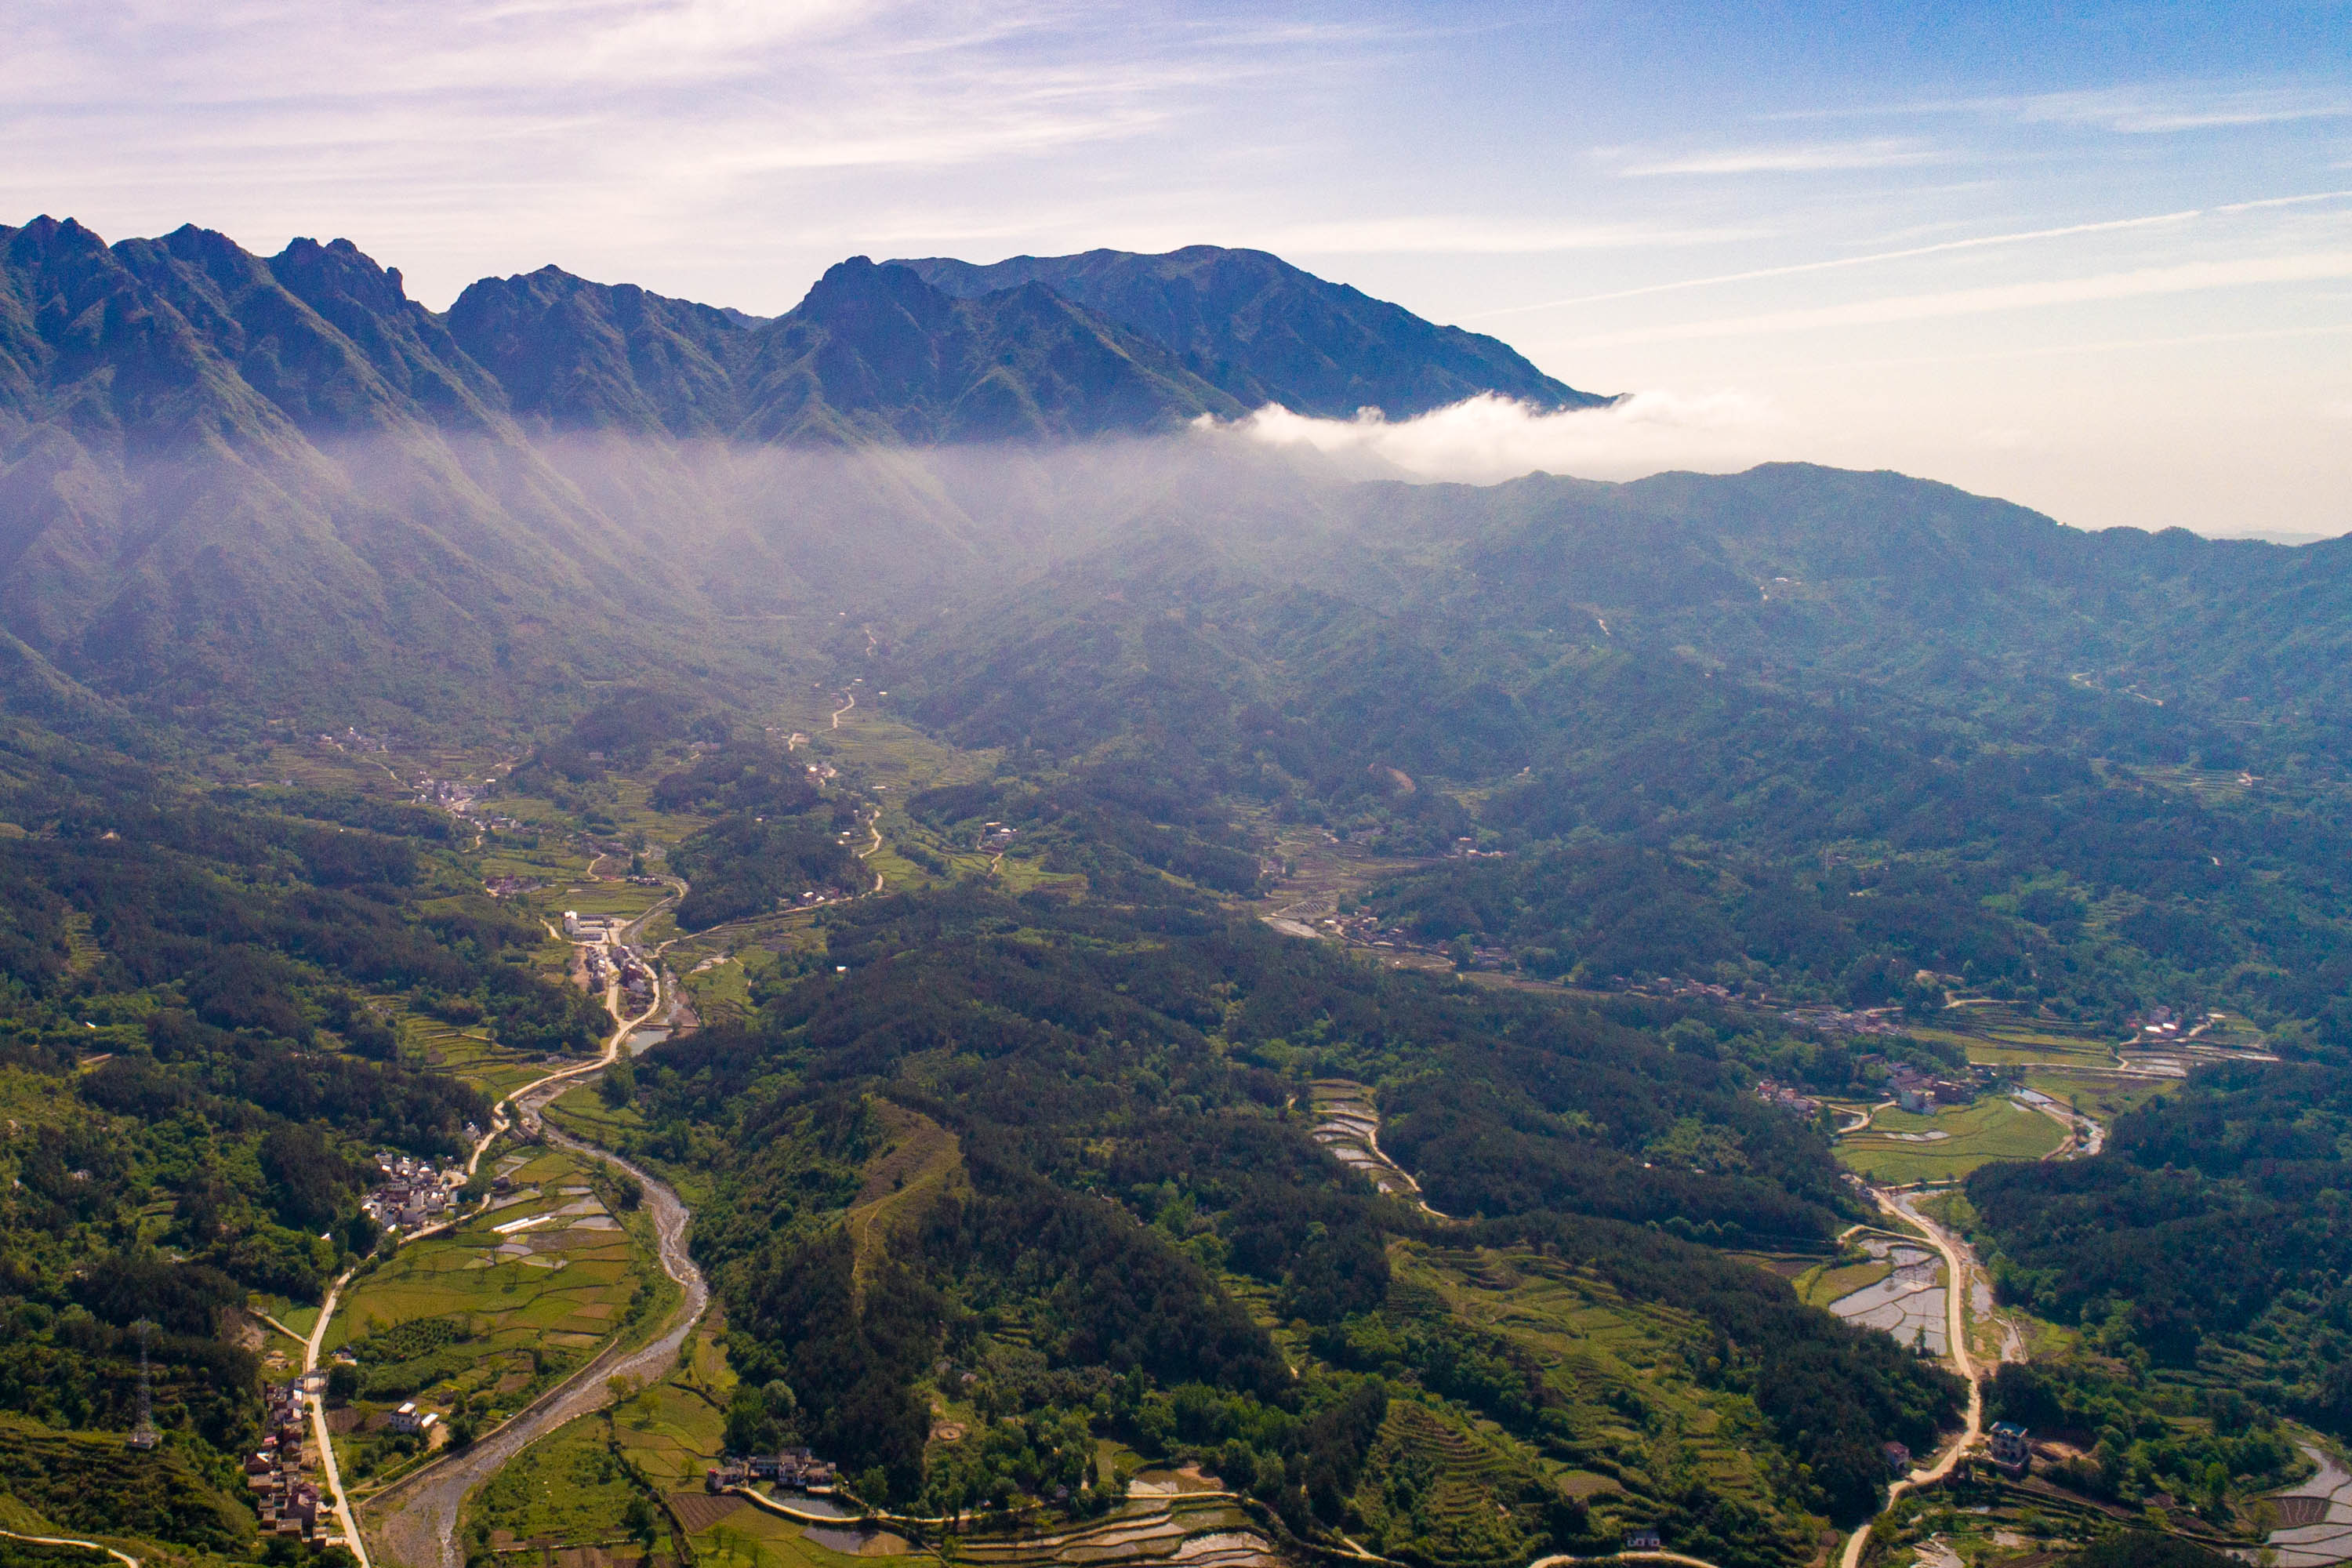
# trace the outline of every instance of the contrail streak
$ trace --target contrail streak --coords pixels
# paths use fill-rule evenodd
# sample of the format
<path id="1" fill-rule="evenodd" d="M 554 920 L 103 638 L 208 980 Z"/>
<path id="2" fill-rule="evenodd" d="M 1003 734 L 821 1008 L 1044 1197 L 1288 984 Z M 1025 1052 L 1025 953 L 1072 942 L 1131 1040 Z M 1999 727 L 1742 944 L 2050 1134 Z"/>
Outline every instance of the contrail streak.
<path id="1" fill-rule="evenodd" d="M 1937 243 L 1932 245 L 1667 282 L 1483 311 L 1462 319 L 1477 320 L 1636 297 L 1703 287 L 1881 263 L 1930 255 L 2082 235 L 2181 223 L 2207 216 L 2336 199 L 2352 195 L 2350 190 L 2257 200 L 2126 219 L 2108 220 Z"/>

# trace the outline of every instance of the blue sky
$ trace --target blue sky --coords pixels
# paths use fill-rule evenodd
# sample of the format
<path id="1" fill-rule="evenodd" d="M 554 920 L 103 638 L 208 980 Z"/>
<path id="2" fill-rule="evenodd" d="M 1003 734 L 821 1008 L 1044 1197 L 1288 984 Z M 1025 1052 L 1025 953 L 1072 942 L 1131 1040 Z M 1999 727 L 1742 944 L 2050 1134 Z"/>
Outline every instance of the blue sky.
<path id="1" fill-rule="evenodd" d="M 1202 242 L 1260 246 L 1434 318 L 1496 333 L 1573 384 L 1643 395 L 1613 417 L 1570 426 L 1484 416 L 1412 431 L 1324 432 L 1427 470 L 1483 478 L 1537 464 L 1603 477 L 1786 457 L 1905 469 L 2025 501 L 2077 524 L 2343 532 L 2352 518 L 2352 5 L 871 5 L 854 0 L 430 0 L 422 4 L 0 0 L 0 222 L 70 212 L 111 238 L 200 222 L 267 251 L 296 234 L 351 237 L 439 308 L 473 277 L 544 264 L 767 313 L 787 309 L 824 266 L 846 254 L 998 256 Z"/>

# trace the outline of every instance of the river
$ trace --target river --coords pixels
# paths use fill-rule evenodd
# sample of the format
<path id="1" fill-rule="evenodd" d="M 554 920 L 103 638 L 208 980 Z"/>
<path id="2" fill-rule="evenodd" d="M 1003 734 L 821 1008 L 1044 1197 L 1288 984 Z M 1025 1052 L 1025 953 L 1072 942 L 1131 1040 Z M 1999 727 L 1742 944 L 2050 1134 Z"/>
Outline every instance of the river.
<path id="1" fill-rule="evenodd" d="M 459 1510 L 466 1496 L 540 1437 L 612 1402 L 611 1380 L 627 1377 L 642 1386 L 667 1373 L 708 1303 L 707 1283 L 688 1252 L 686 1235 L 691 1214 L 669 1186 L 632 1163 L 547 1126 L 548 1141 L 574 1152 L 600 1158 L 628 1173 L 643 1185 L 646 1205 L 656 1226 L 661 1268 L 682 1287 L 683 1296 L 658 1337 L 634 1351 L 610 1344 L 590 1363 L 472 1447 L 415 1472 L 362 1506 L 362 1526 L 377 1555 L 404 1568 L 461 1568 L 464 1556 L 457 1540 Z M 562 1084 L 533 1103 L 536 1109 L 570 1084 Z"/>

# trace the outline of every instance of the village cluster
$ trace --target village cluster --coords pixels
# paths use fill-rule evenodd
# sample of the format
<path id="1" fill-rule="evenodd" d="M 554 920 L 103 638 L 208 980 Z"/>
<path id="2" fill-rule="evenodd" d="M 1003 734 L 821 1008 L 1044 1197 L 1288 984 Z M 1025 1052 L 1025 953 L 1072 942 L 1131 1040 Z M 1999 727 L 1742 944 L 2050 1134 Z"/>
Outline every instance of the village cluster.
<path id="1" fill-rule="evenodd" d="M 1376 914 L 1368 913 L 1328 917 L 1318 922 L 1321 927 L 1355 946 L 1444 955 L 1447 951 L 1446 944 L 1411 938 L 1402 925 L 1383 926 Z M 1510 961 L 1507 951 L 1499 947 L 1473 945 L 1469 953 L 1472 968 L 1500 970 Z"/>
<path id="2" fill-rule="evenodd" d="M 2151 1008 L 2134 1026 L 2136 1043 L 2145 1044 L 2194 1039 L 2202 1036 L 2216 1024 L 2222 1022 L 2226 1015 L 2216 1012 L 2199 1016 L 2186 1012 L 2178 1013 L 2170 1006 L 2160 1005 Z"/>
<path id="3" fill-rule="evenodd" d="M 1886 1068 L 1882 1091 L 1900 1110 L 1916 1114 L 1931 1114 L 1938 1106 L 1969 1105 L 1998 1084 L 2000 1075 L 1983 1066 L 1971 1069 L 1967 1077 L 1956 1078 L 1926 1073 L 1906 1063 L 1886 1064 L 1883 1057 L 1873 1055 L 1860 1058 L 1857 1065 L 1865 1070 L 1879 1065 Z M 1768 1078 L 1759 1080 L 1752 1090 L 1757 1100 L 1810 1119 L 1819 1113 L 1822 1101 L 1795 1088 Z"/>
<path id="4" fill-rule="evenodd" d="M 452 1218 L 457 1202 L 457 1190 L 464 1182 L 462 1171 L 440 1169 L 429 1162 L 385 1150 L 374 1156 L 380 1182 L 362 1201 L 362 1210 L 386 1230 L 414 1231 Z"/>
<path id="5" fill-rule="evenodd" d="M 293 1537 L 321 1546 L 341 1542 L 322 1536 L 322 1523 L 331 1520 L 331 1510 L 322 1510 L 319 1485 L 309 1477 L 306 1426 L 310 1393 L 301 1379 L 266 1385 L 264 1438 L 243 1463 L 247 1485 L 254 1497 L 264 1533 Z"/>
<path id="6" fill-rule="evenodd" d="M 658 992 L 658 976 L 640 948 L 615 943 L 625 923 L 616 919 L 583 918 L 577 911 L 566 910 L 563 915 L 564 936 L 575 942 L 595 944 L 582 948 L 582 960 L 587 989 L 599 991 L 616 979 L 625 1001 L 632 1011 L 641 1012 L 652 1005 Z"/>
<path id="7" fill-rule="evenodd" d="M 816 1457 L 806 1447 L 790 1447 L 772 1455 L 724 1456 L 719 1466 L 706 1469 L 706 1489 L 713 1494 L 761 1481 L 820 1495 L 833 1491 L 836 1479 L 834 1465 Z"/>

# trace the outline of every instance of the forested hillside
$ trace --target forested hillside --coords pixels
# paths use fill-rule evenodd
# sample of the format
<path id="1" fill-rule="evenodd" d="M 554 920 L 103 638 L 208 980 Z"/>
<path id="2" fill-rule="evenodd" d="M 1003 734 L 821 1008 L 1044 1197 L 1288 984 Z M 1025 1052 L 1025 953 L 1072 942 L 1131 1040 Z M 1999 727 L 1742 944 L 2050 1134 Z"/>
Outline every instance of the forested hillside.
<path id="1" fill-rule="evenodd" d="M 251 1542 L 254 1521 L 242 1505 L 215 1495 L 232 1457 L 258 1436 L 257 1364 L 245 1329 L 251 1300 L 315 1303 L 328 1279 L 376 1246 L 377 1226 L 359 1211 L 380 1148 L 430 1157 L 458 1153 L 467 1121 L 488 1123 L 488 1101 L 399 1047 L 400 1017 L 444 1015 L 479 1022 L 517 1052 L 581 1052 L 599 1037 L 598 1010 L 514 961 L 538 942 L 451 866 L 446 817 L 341 795 L 194 788 L 168 773 L 171 752 L 111 752 L 14 726 L 0 747 L 0 1098 L 6 1114 L 0 1190 L 0 1410 L 40 1426 L 12 1429 L 7 1489 L 60 1525 L 236 1555 Z M 92 1462 L 65 1429 L 127 1429 L 137 1409 L 140 1320 L 151 1321 L 156 1423 L 175 1434 L 163 1470 L 116 1488 L 83 1489 L 74 1468 Z"/>
<path id="2" fill-rule="evenodd" d="M 2315 1433 L 2352 1440 L 2341 1158 L 2352 1047 L 2347 552 L 2076 529 L 1948 486 L 1794 465 L 1606 485 L 1539 474 L 1492 488 L 1351 482 L 1230 427 L 1255 406 L 1404 415 L 1488 392 L 1563 411 L 1597 403 L 1508 351 L 1246 252 L 835 266 L 791 313 L 764 320 L 550 270 L 477 284 L 442 315 L 346 241 L 255 256 L 201 228 L 121 244 L 44 218 L 0 239 L 0 1444 L 9 1513 L 201 1559 L 255 1554 L 234 1460 L 257 1436 L 260 1368 L 332 1278 L 373 1255 L 410 1269 L 346 1343 L 433 1363 L 449 1426 L 514 1410 L 602 1343 L 697 1297 L 652 1276 L 651 1197 L 679 1194 L 719 1315 L 591 1462 L 685 1558 L 742 1544 L 620 1461 L 656 1426 L 689 1495 L 707 1458 L 808 1443 L 905 1529 L 1074 1530 L 1165 1487 L 1201 1487 L 1245 1539 L 1433 1568 L 1508 1568 L 1641 1535 L 1724 1568 L 1819 1563 L 1830 1531 L 1874 1515 L 1894 1469 L 1953 1440 L 1969 1405 L 1917 1311 L 1881 1332 L 1810 1305 L 1968 1269 L 1938 1226 L 1983 1248 L 2001 1300 L 1961 1311 L 1993 1411 L 2063 1436 L 2044 1506 L 2084 1538 L 2169 1508 L 2174 1532 L 2250 1544 Z M 647 1185 L 484 1140 L 476 1195 L 534 1162 L 586 1247 L 478 1226 L 478 1255 L 390 1250 L 359 1205 L 376 1156 L 473 1154 L 496 1102 L 562 1068 L 549 1120 L 640 1159 Z M 78 1479 L 136 1417 L 139 1321 L 152 1331 L 157 1459 L 120 1488 Z M 508 1546 L 478 1517 L 461 1551 L 488 1568 Z M 592 1274 L 604 1299 L 531 1314 Z M 1947 1188 L 1898 1213 L 1885 1187 Z"/>
<path id="3" fill-rule="evenodd" d="M 1783 1560 L 1808 1510 L 1850 1516 L 1875 1497 L 1883 1439 L 1926 1443 L 1955 1410 L 1951 1380 L 1892 1343 L 1800 1307 L 1783 1283 L 1659 1234 L 1660 1220 L 1698 1220 L 1709 1236 L 1801 1246 L 1823 1239 L 1847 1205 L 1817 1134 L 1741 1097 L 1728 1069 L 1597 1018 L 1364 969 L 1242 922 L 1134 868 L 1115 882 L 1108 846 L 1083 901 L 1040 894 L 1015 900 L 973 889 L 851 905 L 826 926 L 830 971 L 779 990 L 745 1027 L 699 1034 L 637 1075 L 635 1152 L 659 1162 L 714 1162 L 719 1182 L 698 1234 L 736 1331 L 731 1351 L 751 1382 L 783 1381 L 802 1431 L 888 1494 L 933 1510 L 970 1509 L 1015 1486 L 1012 1477 L 923 1463 L 936 1356 L 978 1373 L 978 1388 L 948 1395 L 1046 1430 L 1090 1419 L 1149 1448 L 1191 1448 L 1307 1535 L 1365 1517 L 1369 1431 L 1344 1415 L 1375 1373 L 1500 1424 L 1537 1458 L 1616 1475 L 1627 1507 L 1743 1562 Z M 1628 1300 L 1674 1308 L 1698 1336 L 1677 1353 L 1707 1396 L 1752 1401 L 1780 1459 L 1756 1513 L 1677 1495 L 1665 1475 L 1599 1438 L 1576 1375 L 1398 1293 L 1391 1259 L 1397 1246 L 1505 1249 Z M 1381 1106 L 1433 1205 L 1488 1222 L 1471 1229 L 1372 1194 L 1307 1136 L 1309 1079 L 1339 1074 L 1402 1084 Z M 954 1174 L 856 1229 L 857 1173 L 909 1112 L 954 1134 Z M 1651 1166 L 1643 1150 L 1681 1121 L 1707 1125 L 1745 1153 L 1741 1174 Z M 1567 1549 L 1608 1538 L 1582 1508 L 1557 1500 L 1521 1528 Z M 1396 1523 L 1391 1549 L 1449 1554 Z"/>

